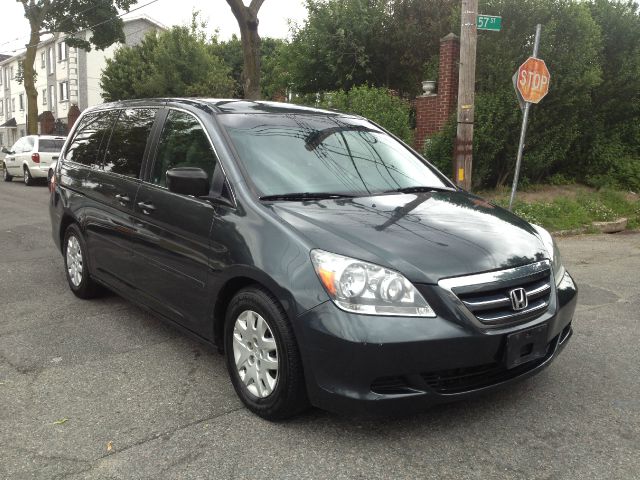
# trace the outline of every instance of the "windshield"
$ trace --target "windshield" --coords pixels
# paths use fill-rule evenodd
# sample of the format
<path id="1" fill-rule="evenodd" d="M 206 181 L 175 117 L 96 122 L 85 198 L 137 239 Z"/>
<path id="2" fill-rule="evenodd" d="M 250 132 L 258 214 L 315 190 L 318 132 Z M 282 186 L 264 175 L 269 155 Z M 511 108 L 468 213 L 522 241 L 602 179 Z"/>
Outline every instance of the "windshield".
<path id="1" fill-rule="evenodd" d="M 413 187 L 424 186 L 438 188 L 450 188 L 435 170 L 419 159 L 400 143 L 370 123 L 362 120 L 329 115 L 307 114 L 225 114 L 217 116 L 228 132 L 250 179 L 257 188 L 261 197 L 266 197 L 298 193 L 311 194 L 319 192 L 355 196 L 364 196 Z"/>

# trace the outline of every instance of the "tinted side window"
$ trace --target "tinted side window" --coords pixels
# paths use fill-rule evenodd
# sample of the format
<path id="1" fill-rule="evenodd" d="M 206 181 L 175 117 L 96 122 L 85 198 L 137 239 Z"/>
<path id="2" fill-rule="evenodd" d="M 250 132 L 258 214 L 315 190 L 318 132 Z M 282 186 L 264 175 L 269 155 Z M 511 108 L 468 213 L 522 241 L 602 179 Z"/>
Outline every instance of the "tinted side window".
<path id="1" fill-rule="evenodd" d="M 121 111 L 112 132 L 110 141 L 106 151 L 104 166 L 104 170 L 138 179 L 146 146 L 156 113 L 156 109 L 143 109 L 129 109 Z"/>
<path id="2" fill-rule="evenodd" d="M 196 167 L 205 170 L 211 179 L 216 165 L 217 159 L 207 136 L 197 119 L 192 115 L 184 112 L 172 110 L 168 114 L 159 142 L 156 153 L 156 157 L 151 178 L 151 182 L 157 185 L 166 186 L 166 171 L 176 167 Z"/>
<path id="3" fill-rule="evenodd" d="M 65 156 L 65 160 L 78 163 L 95 168 L 101 168 L 101 146 L 108 136 L 117 112 L 110 111 L 108 112 L 100 112 L 86 115 L 81 121 L 77 129 L 73 140 L 68 147 Z"/>

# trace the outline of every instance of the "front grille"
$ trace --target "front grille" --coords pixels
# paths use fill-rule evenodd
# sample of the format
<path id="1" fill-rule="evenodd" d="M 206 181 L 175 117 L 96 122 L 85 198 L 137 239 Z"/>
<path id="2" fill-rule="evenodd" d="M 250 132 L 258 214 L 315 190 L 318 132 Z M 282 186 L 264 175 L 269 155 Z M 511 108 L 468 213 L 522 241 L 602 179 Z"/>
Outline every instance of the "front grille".
<path id="1" fill-rule="evenodd" d="M 533 320 L 543 314 L 549 307 L 553 284 L 551 274 L 551 270 L 548 262 L 542 262 L 529 266 L 505 271 L 468 277 L 470 281 L 475 277 L 482 281 L 464 284 L 465 277 L 459 277 L 450 289 L 470 312 L 481 322 L 489 326 L 499 326 Z M 510 292 L 521 288 L 525 290 L 528 304 L 523 310 L 517 310 L 513 307 Z"/>
<path id="2" fill-rule="evenodd" d="M 502 363 L 494 363 L 477 366 L 432 372 L 423 373 L 422 377 L 429 387 L 434 391 L 441 394 L 453 394 L 471 391 L 497 384 L 511 379 L 523 374 L 539 366 L 549 359 L 553 353 L 556 343 L 555 340 L 550 343 L 545 357 L 534 361 L 528 362 L 512 369 L 507 369 Z"/>

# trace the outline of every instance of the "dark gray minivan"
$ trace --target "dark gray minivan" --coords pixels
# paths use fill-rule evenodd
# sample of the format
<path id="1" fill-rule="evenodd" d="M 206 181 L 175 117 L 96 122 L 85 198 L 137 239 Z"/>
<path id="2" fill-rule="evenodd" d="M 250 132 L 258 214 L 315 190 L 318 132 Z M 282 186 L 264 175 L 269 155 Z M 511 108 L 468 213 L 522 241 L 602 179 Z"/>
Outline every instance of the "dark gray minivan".
<path id="1" fill-rule="evenodd" d="M 284 104 L 235 100 L 157 99 L 106 104 L 83 112 L 69 136 L 52 180 L 50 208 L 54 240 L 61 251 L 70 288 L 79 298 L 90 298 L 105 286 L 225 352 L 230 378 L 240 398 L 250 410 L 263 417 L 275 420 L 296 414 L 310 404 L 334 411 L 409 411 L 474 395 L 538 373 L 552 362 L 569 340 L 578 291 L 549 232 L 458 188 L 419 155 L 376 124 L 360 117 Z"/>

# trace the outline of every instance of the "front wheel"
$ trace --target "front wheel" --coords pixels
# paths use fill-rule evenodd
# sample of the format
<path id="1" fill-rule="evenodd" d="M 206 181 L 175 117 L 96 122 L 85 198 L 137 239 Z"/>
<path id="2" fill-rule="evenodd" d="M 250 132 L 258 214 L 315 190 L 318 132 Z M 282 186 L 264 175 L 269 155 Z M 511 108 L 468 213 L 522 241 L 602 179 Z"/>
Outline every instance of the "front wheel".
<path id="1" fill-rule="evenodd" d="M 8 172 L 8 170 L 6 164 L 3 164 L 3 180 L 6 182 L 10 182 L 13 180 L 13 176 L 11 176 Z"/>
<path id="2" fill-rule="evenodd" d="M 66 275 L 70 288 L 77 297 L 84 299 L 94 298 L 97 294 L 99 290 L 98 286 L 89 275 L 87 260 L 87 251 L 83 236 L 79 227 L 75 224 L 71 224 L 66 230 L 64 240 L 64 249 L 63 251 Z"/>
<path id="3" fill-rule="evenodd" d="M 268 420 L 278 420 L 293 416 L 306 408 L 308 404 L 301 359 L 293 332 L 285 312 L 273 295 L 260 287 L 250 287 L 239 292 L 231 301 L 227 309 L 224 338 L 227 367 L 236 392 L 247 408 L 254 413 Z"/>

